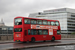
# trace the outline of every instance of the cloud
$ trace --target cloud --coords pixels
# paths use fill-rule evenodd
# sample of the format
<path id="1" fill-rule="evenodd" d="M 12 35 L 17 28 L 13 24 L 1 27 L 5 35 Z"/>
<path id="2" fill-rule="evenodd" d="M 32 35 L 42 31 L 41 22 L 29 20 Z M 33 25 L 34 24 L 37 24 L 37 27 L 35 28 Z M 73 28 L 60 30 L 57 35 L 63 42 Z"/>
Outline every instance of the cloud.
<path id="1" fill-rule="evenodd" d="M 4 18 L 3 19 L 6 25 L 13 26 L 13 21 L 14 17 L 18 16 L 22 16 L 27 17 L 29 14 L 30 13 L 40 12 L 48 9 L 59 8 L 64 7 L 68 7 L 75 8 L 74 5 L 75 5 L 75 1 L 73 0 L 0 0 L 0 18 Z"/>

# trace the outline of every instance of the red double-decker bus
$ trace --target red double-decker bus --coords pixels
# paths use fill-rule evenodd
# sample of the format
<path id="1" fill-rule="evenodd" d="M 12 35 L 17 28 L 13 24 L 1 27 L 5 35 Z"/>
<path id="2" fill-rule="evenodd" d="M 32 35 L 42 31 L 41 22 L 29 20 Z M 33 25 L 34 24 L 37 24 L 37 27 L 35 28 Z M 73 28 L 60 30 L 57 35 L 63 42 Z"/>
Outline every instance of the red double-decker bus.
<path id="1" fill-rule="evenodd" d="M 33 42 L 38 41 L 42 41 L 51 40 L 52 41 L 57 40 L 61 40 L 61 34 L 60 29 L 61 31 L 59 21 L 58 20 L 54 20 L 42 19 L 35 18 L 23 17 L 17 17 L 15 18 L 14 19 L 14 41 L 18 41 L 23 42 L 29 41 Z"/>

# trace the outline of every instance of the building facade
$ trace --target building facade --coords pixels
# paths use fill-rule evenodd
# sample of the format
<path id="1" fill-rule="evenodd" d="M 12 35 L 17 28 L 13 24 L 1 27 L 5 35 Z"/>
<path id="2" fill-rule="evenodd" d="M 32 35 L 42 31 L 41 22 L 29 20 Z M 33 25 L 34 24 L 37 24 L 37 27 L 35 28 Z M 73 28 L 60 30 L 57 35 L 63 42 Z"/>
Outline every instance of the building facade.
<path id="1" fill-rule="evenodd" d="M 62 8 L 60 9 L 56 9 L 50 10 L 46 10 L 42 12 L 35 13 L 31 14 L 29 14 L 29 17 L 36 18 L 48 19 L 55 20 L 59 20 L 61 29 L 61 33 L 64 34 L 70 34 L 74 32 L 75 32 L 75 9 L 66 8 Z"/>
<path id="2" fill-rule="evenodd" d="M 6 26 L 4 22 L 3 23 L 3 19 L 1 19 L 0 24 L 0 41 L 9 40 L 13 40 L 13 26 Z"/>

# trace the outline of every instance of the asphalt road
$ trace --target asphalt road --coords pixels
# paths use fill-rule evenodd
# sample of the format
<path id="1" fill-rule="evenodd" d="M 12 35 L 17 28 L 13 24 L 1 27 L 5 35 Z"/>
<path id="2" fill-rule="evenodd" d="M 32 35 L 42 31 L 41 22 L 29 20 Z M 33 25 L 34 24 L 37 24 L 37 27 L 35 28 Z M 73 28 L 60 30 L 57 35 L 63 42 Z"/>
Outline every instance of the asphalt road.
<path id="1" fill-rule="evenodd" d="M 75 45 L 65 45 L 61 46 L 54 46 L 44 47 L 34 48 L 22 49 L 20 50 L 75 50 Z"/>
<path id="2" fill-rule="evenodd" d="M 19 48 L 24 48 L 31 47 L 40 46 L 45 45 L 43 46 L 47 45 L 51 45 L 62 44 L 75 43 L 75 40 L 58 40 L 54 42 L 49 41 L 45 42 L 41 42 L 40 40 L 40 42 L 30 43 L 12 43 L 0 44 L 0 50 L 2 49 L 6 49 Z M 55 47 L 55 48 L 59 48 L 60 47 Z M 46 48 L 47 48 L 47 47 L 46 46 Z M 35 48 L 34 47 L 34 49 L 35 49 Z M 54 49 L 54 48 L 53 48 L 53 49 Z"/>

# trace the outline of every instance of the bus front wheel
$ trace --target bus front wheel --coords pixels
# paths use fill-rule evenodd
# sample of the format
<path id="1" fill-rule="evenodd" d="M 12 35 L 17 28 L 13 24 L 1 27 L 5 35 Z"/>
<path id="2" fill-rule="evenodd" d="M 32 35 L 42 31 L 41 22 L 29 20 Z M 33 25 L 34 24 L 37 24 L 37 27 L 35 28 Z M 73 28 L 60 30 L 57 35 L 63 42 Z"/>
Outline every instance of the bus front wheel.
<path id="1" fill-rule="evenodd" d="M 35 38 L 33 38 L 35 37 L 31 38 L 31 42 L 35 42 Z"/>
<path id="2" fill-rule="evenodd" d="M 55 36 L 54 38 L 53 36 L 51 41 L 55 41 Z"/>

